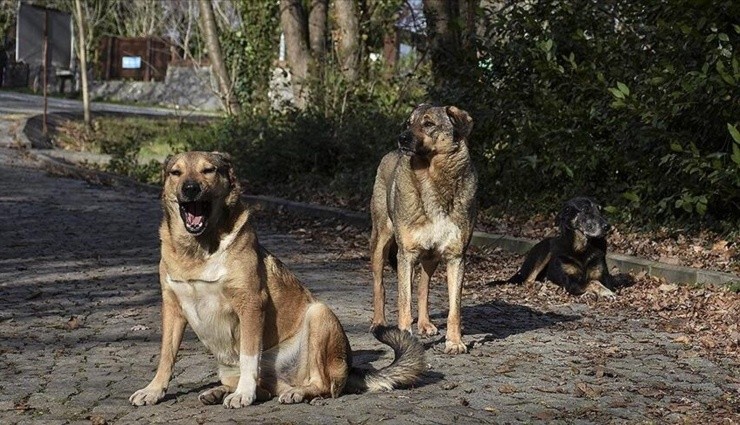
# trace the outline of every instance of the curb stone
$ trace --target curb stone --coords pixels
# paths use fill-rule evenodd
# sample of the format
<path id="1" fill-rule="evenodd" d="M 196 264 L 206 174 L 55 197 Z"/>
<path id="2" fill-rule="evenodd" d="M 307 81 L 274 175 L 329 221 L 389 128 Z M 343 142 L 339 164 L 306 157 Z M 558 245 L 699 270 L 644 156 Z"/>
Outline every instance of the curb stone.
<path id="1" fill-rule="evenodd" d="M 607 263 L 610 268 L 616 268 L 622 273 L 639 273 L 643 271 L 649 275 L 665 279 L 670 282 L 694 285 L 713 285 L 724 286 L 740 282 L 740 276 L 729 273 L 666 264 L 638 257 L 621 254 L 613 253 L 607 255 Z M 245 196 L 247 202 L 258 205 L 265 209 L 280 209 L 308 216 L 323 218 L 335 218 L 361 228 L 369 228 L 371 224 L 369 214 L 347 211 L 339 208 L 314 205 L 267 196 Z M 530 239 L 475 231 L 471 241 L 472 245 L 478 247 L 492 247 L 519 254 L 525 254 L 537 241 Z"/>

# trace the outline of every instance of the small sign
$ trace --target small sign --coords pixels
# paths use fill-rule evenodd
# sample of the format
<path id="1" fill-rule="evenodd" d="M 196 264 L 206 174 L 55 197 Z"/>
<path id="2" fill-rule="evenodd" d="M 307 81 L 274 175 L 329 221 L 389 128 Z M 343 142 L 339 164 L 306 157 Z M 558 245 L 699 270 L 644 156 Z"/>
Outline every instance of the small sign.
<path id="1" fill-rule="evenodd" d="M 122 59 L 122 68 L 125 69 L 140 69 L 141 67 L 141 57 L 137 56 L 123 56 Z"/>

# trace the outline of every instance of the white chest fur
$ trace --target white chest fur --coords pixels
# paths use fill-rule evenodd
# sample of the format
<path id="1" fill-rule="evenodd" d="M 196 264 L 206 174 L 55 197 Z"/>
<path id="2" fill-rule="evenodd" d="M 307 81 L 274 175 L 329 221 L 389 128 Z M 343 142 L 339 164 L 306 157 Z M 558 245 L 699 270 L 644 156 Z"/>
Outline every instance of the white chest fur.
<path id="1" fill-rule="evenodd" d="M 188 323 L 202 342 L 216 357 L 220 364 L 233 366 L 239 364 L 239 320 L 224 292 L 224 279 L 226 275 L 226 268 L 223 254 L 217 252 L 208 259 L 202 272 L 196 279 L 180 280 L 168 274 L 165 279 L 168 287 L 174 292 L 177 297 Z"/>
<path id="2" fill-rule="evenodd" d="M 423 197 L 422 202 L 425 213 L 428 220 L 425 225 L 417 229 L 414 234 L 414 238 L 417 245 L 427 250 L 431 250 L 441 254 L 446 252 L 449 246 L 459 241 L 462 236 L 460 228 L 441 207 L 441 203 L 434 187 L 429 180 L 421 181 Z"/>
<path id="3" fill-rule="evenodd" d="M 437 214 L 429 218 L 429 222 L 414 232 L 415 242 L 421 247 L 427 250 L 432 250 L 443 254 L 451 244 L 458 242 L 461 236 L 461 231 L 458 225 L 453 222 L 450 217 L 444 214 Z"/>

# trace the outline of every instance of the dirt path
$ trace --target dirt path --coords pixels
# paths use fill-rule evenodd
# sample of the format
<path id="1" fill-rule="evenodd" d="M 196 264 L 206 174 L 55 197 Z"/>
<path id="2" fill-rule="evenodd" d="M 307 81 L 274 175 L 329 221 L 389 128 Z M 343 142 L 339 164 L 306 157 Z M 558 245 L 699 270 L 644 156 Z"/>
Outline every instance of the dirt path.
<path id="1" fill-rule="evenodd" d="M 377 394 L 350 395 L 286 407 L 274 400 L 237 411 L 199 404 L 196 394 L 216 382 L 213 360 L 191 332 L 187 333 L 166 400 L 155 407 L 130 407 L 127 397 L 150 380 L 158 358 L 160 326 L 157 274 L 159 205 L 156 194 L 94 186 L 78 180 L 50 177 L 13 151 L 0 151 L 0 204 L 4 212 L 0 232 L 0 423 L 268 423 L 345 424 L 380 423 L 503 423 L 532 422 L 591 423 L 692 422 L 703 416 L 719 423 L 738 423 L 738 378 L 735 360 L 713 361 L 689 351 L 670 334 L 654 330 L 648 319 L 611 312 L 606 316 L 587 303 L 565 303 L 530 306 L 501 299 L 485 300 L 469 295 L 464 298 L 465 339 L 472 347 L 469 354 L 453 357 L 442 354 L 443 337 L 426 340 L 429 370 L 416 388 Z M 349 335 L 358 363 L 387 364 L 391 354 L 367 333 L 371 312 L 368 262 L 363 258 L 343 256 L 327 246 L 276 230 L 273 217 L 256 226 L 262 242 L 278 256 L 322 299 L 334 308 Z M 446 312 L 443 285 L 434 285 L 432 313 L 440 325 Z M 394 285 L 388 285 L 393 307 Z"/>

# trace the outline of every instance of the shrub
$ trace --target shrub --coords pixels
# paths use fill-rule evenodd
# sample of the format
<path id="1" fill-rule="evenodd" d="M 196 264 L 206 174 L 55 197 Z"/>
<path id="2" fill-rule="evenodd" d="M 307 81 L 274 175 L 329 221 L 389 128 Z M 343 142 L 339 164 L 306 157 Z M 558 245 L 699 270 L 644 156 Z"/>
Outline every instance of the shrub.
<path id="1" fill-rule="evenodd" d="M 558 1 L 513 2 L 502 9 L 486 9 L 486 23 L 480 42 L 483 72 L 475 89 L 448 95 L 474 112 L 477 119 L 474 141 L 482 167 L 483 204 L 495 206 L 508 199 L 520 209 L 554 209 L 562 199 L 578 194 L 589 194 L 610 205 L 610 211 L 621 211 L 621 219 L 641 224 L 674 220 L 737 223 L 740 200 L 740 164 L 731 156 L 737 147 L 728 130 L 740 117 L 738 46 L 740 27 L 733 23 L 740 10 L 736 2 L 681 1 L 603 2 L 586 0 Z"/>

